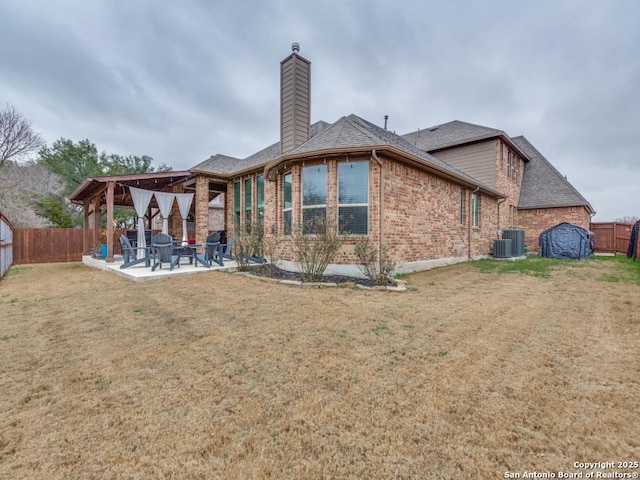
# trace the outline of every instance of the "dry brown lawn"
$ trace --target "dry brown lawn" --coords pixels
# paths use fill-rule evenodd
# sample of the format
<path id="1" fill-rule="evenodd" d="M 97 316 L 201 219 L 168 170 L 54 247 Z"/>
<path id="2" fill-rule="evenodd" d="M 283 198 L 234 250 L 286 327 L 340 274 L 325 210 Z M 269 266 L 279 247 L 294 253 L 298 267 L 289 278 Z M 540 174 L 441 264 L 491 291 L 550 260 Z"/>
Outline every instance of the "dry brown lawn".
<path id="1" fill-rule="evenodd" d="M 619 261 L 593 261 L 558 268 L 547 279 L 521 273 L 482 273 L 476 264 L 463 264 L 411 275 L 406 293 L 362 291 L 350 288 L 310 289 L 274 284 L 220 272 L 167 279 L 141 284 L 76 263 L 14 267 L 0 284 L 0 479 L 216 479 L 329 479 L 504 478 L 505 472 L 573 471 L 574 462 L 640 460 L 640 352 L 640 285 L 619 280 Z"/>

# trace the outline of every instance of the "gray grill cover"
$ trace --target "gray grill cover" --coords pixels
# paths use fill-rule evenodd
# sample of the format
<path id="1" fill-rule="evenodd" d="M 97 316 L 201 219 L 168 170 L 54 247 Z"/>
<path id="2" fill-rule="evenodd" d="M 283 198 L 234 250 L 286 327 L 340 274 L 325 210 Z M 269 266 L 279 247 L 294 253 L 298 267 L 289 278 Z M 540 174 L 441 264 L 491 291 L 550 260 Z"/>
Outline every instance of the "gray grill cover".
<path id="1" fill-rule="evenodd" d="M 593 257 L 593 248 L 595 248 L 595 241 L 593 233 L 578 226 L 570 223 L 565 222 L 557 225 L 541 233 L 539 238 L 540 254 L 542 257 L 553 258 L 576 259 L 587 259 Z"/>

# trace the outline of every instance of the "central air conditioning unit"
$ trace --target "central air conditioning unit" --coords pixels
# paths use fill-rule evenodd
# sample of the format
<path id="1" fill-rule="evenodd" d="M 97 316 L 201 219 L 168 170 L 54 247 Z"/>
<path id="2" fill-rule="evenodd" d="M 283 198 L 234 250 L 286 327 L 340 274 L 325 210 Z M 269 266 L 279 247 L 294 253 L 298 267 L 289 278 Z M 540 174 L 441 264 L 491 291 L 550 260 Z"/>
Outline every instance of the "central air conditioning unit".
<path id="1" fill-rule="evenodd" d="M 524 229 L 510 229 L 502 231 L 502 239 L 510 239 L 512 243 L 511 246 L 511 250 L 512 256 L 517 257 L 524 256 L 525 254 Z"/>
<path id="2" fill-rule="evenodd" d="M 512 239 L 494 239 L 493 254 L 494 258 L 512 258 Z"/>

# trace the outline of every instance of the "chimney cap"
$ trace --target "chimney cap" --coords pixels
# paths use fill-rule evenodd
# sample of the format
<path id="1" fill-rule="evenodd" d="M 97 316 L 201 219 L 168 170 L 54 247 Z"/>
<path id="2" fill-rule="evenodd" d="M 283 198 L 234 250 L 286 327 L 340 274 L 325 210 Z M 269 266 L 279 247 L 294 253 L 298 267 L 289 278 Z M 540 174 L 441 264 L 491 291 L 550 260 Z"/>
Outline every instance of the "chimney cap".
<path id="1" fill-rule="evenodd" d="M 298 42 L 293 42 L 291 46 L 293 53 L 298 53 L 300 49 L 300 46 Z"/>

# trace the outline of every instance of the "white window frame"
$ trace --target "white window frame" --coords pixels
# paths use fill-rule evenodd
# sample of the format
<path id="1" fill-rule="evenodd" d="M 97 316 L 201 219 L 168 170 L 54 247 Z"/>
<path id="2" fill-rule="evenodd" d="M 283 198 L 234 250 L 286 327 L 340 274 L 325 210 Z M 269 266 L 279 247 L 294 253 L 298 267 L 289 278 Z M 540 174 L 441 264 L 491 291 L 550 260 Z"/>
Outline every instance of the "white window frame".
<path id="1" fill-rule="evenodd" d="M 327 218 L 327 204 L 326 202 L 328 194 L 327 182 L 328 180 L 328 169 L 325 163 L 321 165 L 313 165 L 303 166 L 301 172 L 300 178 L 301 182 L 300 195 L 301 193 L 301 218 L 303 233 L 306 234 L 310 234 L 309 232 L 305 232 L 304 215 L 305 210 L 324 209 L 324 213 L 325 225 Z M 304 194 L 305 193 L 304 186 L 304 173 L 305 169 L 310 168 L 316 168 L 318 167 L 321 166 L 325 168 L 325 204 L 304 205 Z"/>
<path id="2" fill-rule="evenodd" d="M 481 198 L 478 193 L 472 193 L 470 201 L 471 205 L 471 227 L 480 227 Z"/>
<path id="3" fill-rule="evenodd" d="M 337 204 L 338 226 L 339 229 L 339 224 L 340 208 L 343 207 L 347 208 L 350 207 L 367 207 L 367 232 L 363 233 L 348 233 L 348 235 L 357 236 L 369 235 L 370 223 L 370 214 L 369 201 L 365 203 L 339 203 Z M 367 176 L 366 180 L 367 188 L 367 199 L 369 200 L 370 190 L 369 179 L 370 170 L 370 166 L 368 161 L 354 161 L 350 162 L 340 162 L 336 170 L 337 172 L 337 186 L 336 190 L 338 197 L 338 202 L 340 198 L 340 164 L 359 163 L 366 163 L 368 167 L 367 170 Z M 338 233 L 342 235 L 345 233 L 339 231 Z"/>
<path id="4" fill-rule="evenodd" d="M 282 220 L 282 231 L 283 235 L 290 236 L 293 230 L 293 219 L 292 215 L 293 209 L 293 171 L 289 171 L 282 174 L 282 213 L 283 211 Z M 291 206 L 286 208 L 286 177 L 290 175 L 291 181 Z M 289 225 L 286 224 L 285 219 L 285 215 L 286 211 L 290 213 L 290 221 Z M 289 231 L 287 233 L 287 226 L 289 227 Z"/>

